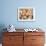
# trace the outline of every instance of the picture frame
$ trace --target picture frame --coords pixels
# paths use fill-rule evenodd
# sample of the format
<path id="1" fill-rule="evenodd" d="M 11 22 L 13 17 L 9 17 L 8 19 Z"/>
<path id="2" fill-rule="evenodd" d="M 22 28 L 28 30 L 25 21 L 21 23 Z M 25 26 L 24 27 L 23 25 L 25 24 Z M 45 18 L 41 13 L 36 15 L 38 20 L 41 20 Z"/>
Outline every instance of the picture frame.
<path id="1" fill-rule="evenodd" d="M 17 18 L 18 16 L 18 21 L 35 21 L 35 8 L 29 7 L 19 7 L 18 10 L 18 15 Z"/>

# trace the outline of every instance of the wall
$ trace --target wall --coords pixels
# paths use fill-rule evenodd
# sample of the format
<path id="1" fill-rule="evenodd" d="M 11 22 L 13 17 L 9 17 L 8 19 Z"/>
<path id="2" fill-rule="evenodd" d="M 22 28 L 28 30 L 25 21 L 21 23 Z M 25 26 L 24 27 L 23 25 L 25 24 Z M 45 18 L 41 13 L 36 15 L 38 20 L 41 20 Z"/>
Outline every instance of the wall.
<path id="1" fill-rule="evenodd" d="M 16 25 L 14 26 L 17 28 L 24 28 L 35 27 L 39 27 L 39 25 L 42 27 L 46 28 L 46 7 L 45 3 L 46 5 L 46 0 L 0 0 L 1 4 L 1 9 L 0 22 L 0 26 L 2 24 L 6 26 L 10 24 Z M 25 6 L 34 7 L 36 11 L 36 21 L 32 22 L 27 22 L 29 21 L 25 22 L 19 22 L 17 19 L 17 8 L 20 7 L 24 7 Z"/>

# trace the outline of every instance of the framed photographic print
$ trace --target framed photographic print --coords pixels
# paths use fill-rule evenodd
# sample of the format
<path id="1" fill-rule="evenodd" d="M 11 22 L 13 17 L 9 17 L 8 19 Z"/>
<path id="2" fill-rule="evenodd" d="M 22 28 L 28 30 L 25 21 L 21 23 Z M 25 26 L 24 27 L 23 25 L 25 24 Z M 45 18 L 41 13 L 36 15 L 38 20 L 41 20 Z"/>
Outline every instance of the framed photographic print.
<path id="1" fill-rule="evenodd" d="M 35 8 L 29 7 L 19 7 L 18 10 L 18 21 L 35 21 Z"/>

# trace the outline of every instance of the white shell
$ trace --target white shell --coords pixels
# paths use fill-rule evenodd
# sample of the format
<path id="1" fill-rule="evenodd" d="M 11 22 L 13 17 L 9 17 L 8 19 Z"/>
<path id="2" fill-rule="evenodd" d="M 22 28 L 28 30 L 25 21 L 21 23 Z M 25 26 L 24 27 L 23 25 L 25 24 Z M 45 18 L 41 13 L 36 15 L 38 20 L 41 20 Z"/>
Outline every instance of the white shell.
<path id="1" fill-rule="evenodd" d="M 16 31 L 14 26 L 13 25 L 9 25 L 7 29 L 8 32 L 15 32 Z"/>

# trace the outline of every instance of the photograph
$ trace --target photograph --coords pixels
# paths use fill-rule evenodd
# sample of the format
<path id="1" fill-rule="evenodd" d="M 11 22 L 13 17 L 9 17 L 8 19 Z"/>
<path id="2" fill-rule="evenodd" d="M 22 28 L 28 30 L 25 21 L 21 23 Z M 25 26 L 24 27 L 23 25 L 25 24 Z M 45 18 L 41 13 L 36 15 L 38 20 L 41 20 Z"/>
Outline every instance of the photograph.
<path id="1" fill-rule="evenodd" d="M 18 9 L 18 21 L 34 21 L 35 19 L 35 8 L 27 7 L 21 7 L 19 8 Z"/>

